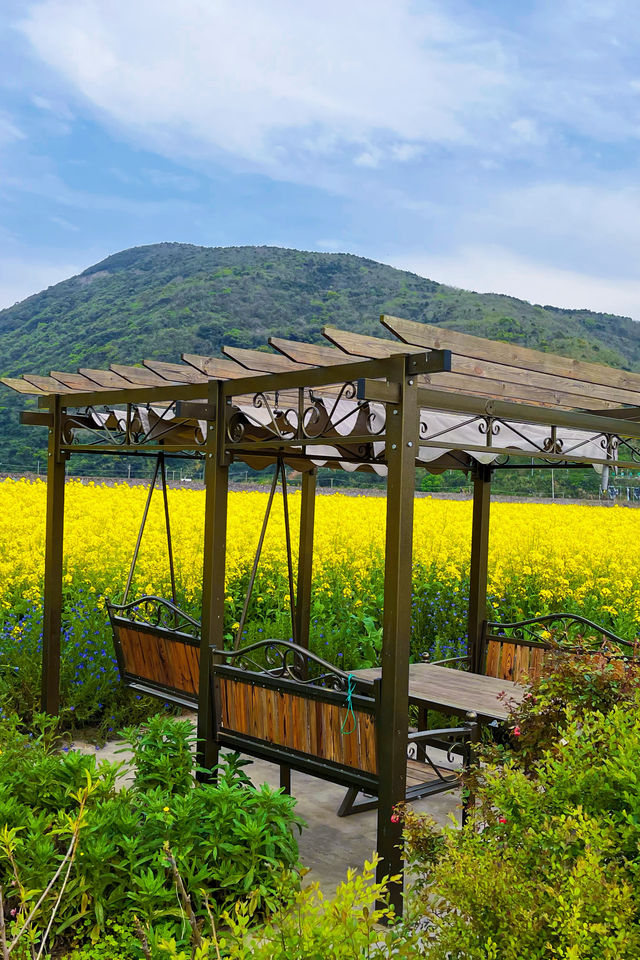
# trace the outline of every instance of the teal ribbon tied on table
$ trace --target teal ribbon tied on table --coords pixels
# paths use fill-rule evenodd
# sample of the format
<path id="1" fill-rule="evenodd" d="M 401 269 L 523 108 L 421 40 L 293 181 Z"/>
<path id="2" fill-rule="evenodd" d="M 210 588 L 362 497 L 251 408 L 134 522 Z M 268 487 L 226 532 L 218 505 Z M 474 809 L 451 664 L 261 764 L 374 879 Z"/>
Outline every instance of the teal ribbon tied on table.
<path id="1" fill-rule="evenodd" d="M 349 673 L 347 680 L 347 698 L 346 700 L 347 712 L 341 726 L 341 735 L 348 735 L 352 733 L 356 730 L 357 724 L 356 718 L 353 709 L 352 697 L 355 690 L 355 681 L 353 675 Z"/>

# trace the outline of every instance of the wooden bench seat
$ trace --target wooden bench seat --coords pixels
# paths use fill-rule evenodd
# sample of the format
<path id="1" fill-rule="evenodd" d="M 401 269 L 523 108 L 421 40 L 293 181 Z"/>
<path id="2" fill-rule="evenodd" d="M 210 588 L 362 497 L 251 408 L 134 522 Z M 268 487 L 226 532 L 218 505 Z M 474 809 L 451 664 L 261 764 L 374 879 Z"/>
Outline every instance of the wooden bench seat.
<path id="1" fill-rule="evenodd" d="M 284 641 L 266 640 L 237 651 L 212 650 L 211 668 L 214 736 L 216 748 L 225 747 L 277 763 L 282 768 L 281 783 L 287 789 L 290 783 L 288 771 L 297 770 L 346 786 L 347 794 L 338 812 L 342 816 L 375 806 L 375 801 L 384 772 L 379 766 L 381 732 L 380 723 L 380 680 L 358 680 L 294 644 Z M 460 770 L 431 762 L 427 748 L 433 746 L 448 753 L 459 752 L 465 764 L 469 762 L 469 744 L 476 734 L 475 724 L 470 722 L 459 727 L 415 732 L 408 735 L 408 744 L 418 751 L 418 759 L 408 760 L 406 798 L 410 800 L 455 788 L 460 783 Z M 369 798 L 356 803 L 359 793 L 367 794 Z"/>

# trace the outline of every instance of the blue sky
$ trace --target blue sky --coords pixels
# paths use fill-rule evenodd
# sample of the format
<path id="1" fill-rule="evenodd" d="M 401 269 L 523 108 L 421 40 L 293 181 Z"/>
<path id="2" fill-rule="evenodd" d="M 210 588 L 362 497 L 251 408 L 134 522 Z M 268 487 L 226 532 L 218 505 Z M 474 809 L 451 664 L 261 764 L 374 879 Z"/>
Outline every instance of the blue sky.
<path id="1" fill-rule="evenodd" d="M 0 3 L 0 306 L 7 306 L 125 247 L 169 240 L 208 245 L 269 244 L 368 256 L 456 286 L 509 293 L 538 302 L 622 313 L 640 320 L 640 182 L 640 21 L 637 4 L 626 0 L 323 0 L 23 0 Z"/>

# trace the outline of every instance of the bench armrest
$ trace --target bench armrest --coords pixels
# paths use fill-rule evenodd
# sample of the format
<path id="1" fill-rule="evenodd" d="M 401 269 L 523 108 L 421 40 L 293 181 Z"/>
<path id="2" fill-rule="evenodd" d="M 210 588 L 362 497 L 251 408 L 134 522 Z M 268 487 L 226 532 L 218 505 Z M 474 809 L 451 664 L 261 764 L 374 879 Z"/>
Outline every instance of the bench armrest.
<path id="1" fill-rule="evenodd" d="M 431 665 L 447 665 L 453 663 L 465 663 L 468 667 L 470 664 L 470 659 L 466 654 L 465 656 L 453 657 L 435 661 L 432 661 L 427 658 L 423 657 L 423 661 Z"/>
<path id="2" fill-rule="evenodd" d="M 433 667 L 441 667 L 449 663 L 466 663 L 468 668 L 471 666 L 471 658 L 468 653 L 461 657 L 447 657 L 443 660 L 429 660 L 429 653 L 421 653 L 420 656 L 421 663 L 427 663 Z"/>
<path id="3" fill-rule="evenodd" d="M 433 739 L 441 740 L 445 738 L 458 739 L 471 736 L 471 726 L 463 726 L 454 728 L 445 728 L 420 731 L 409 733 L 408 738 L 409 743 L 425 743 Z"/>

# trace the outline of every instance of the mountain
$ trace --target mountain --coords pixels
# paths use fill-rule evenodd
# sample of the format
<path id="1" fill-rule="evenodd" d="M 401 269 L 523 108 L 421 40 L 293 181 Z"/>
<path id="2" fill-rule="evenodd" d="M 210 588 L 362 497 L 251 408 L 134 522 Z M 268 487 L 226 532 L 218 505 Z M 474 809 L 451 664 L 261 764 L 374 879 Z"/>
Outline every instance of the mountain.
<path id="1" fill-rule="evenodd" d="M 373 335 L 384 335 L 377 319 L 384 312 L 483 336 L 630 369 L 640 369 L 640 325 L 628 318 L 582 310 L 567 310 L 538 305 L 499 294 L 479 294 L 453 288 L 364 258 L 346 254 L 324 254 L 270 247 L 209 248 L 177 243 L 163 243 L 120 251 L 75 276 L 0 312 L 0 376 L 104 366 L 114 362 L 137 363 L 147 356 L 176 362 L 182 352 L 217 355 L 223 343 L 261 348 L 270 335 L 322 342 L 321 327 L 327 323 Z M 32 469 L 45 447 L 43 431 L 17 425 L 17 413 L 26 402 L 0 385 L 0 471 Z"/>

